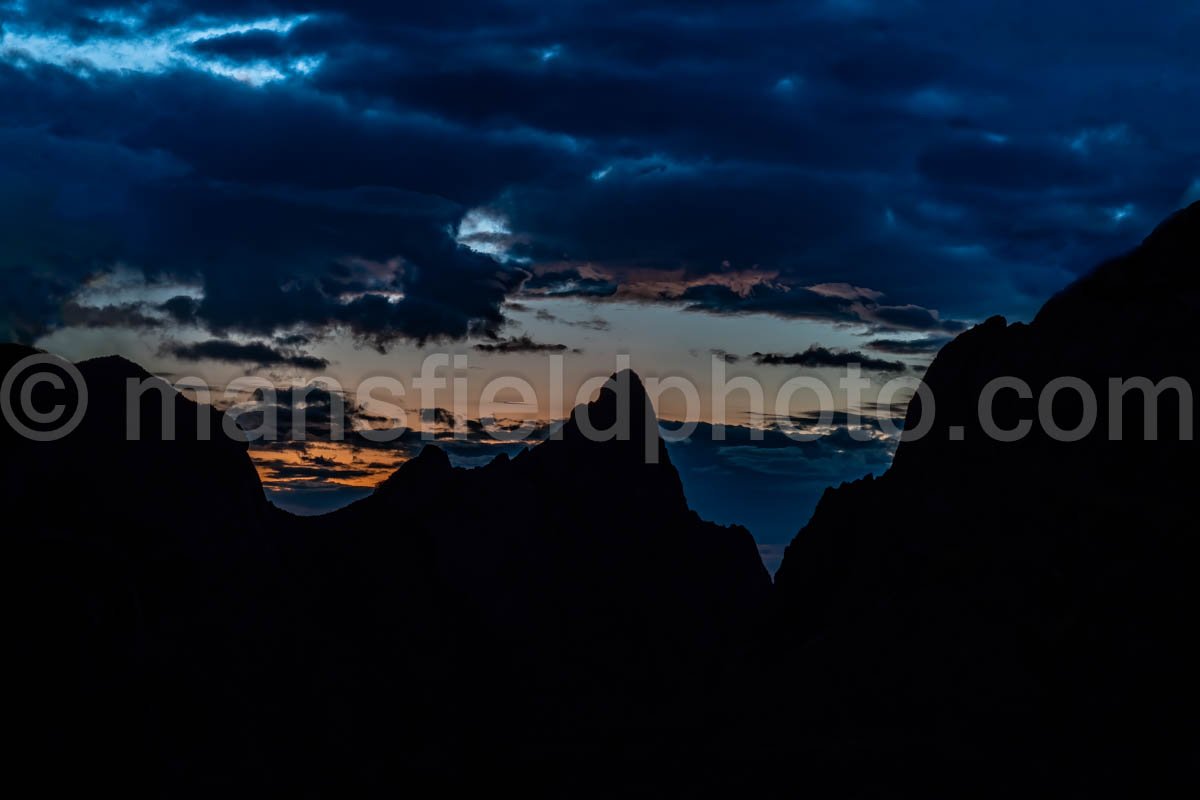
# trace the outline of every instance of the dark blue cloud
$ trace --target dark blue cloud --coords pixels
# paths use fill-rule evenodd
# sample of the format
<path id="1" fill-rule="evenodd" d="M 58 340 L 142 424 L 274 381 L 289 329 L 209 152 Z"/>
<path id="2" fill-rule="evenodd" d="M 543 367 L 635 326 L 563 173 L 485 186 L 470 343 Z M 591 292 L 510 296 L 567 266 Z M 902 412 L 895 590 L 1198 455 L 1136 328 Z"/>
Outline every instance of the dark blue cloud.
<path id="1" fill-rule="evenodd" d="M 169 353 L 175 358 L 186 361 L 210 360 L 238 364 L 248 364 L 260 366 L 276 366 L 283 365 L 312 370 L 320 370 L 328 366 L 327 360 L 300 352 L 283 350 L 261 342 L 250 342 L 244 343 L 221 340 L 208 340 L 194 343 L 174 343 L 169 348 Z"/>
<path id="2" fill-rule="evenodd" d="M 909 366 L 903 361 L 892 361 L 875 357 L 856 351 L 847 351 L 833 350 L 817 345 L 812 345 L 805 351 L 791 354 L 754 352 L 751 357 L 756 364 L 771 366 L 798 366 L 812 368 L 821 368 L 830 367 L 843 368 L 855 365 L 865 370 L 889 372 L 905 372 Z"/>
<path id="3" fill-rule="evenodd" d="M 931 356 L 936 353 L 946 344 L 950 341 L 950 337 L 938 336 L 930 336 L 917 339 L 892 339 L 884 338 L 871 340 L 866 344 L 866 348 L 878 352 L 899 355 L 926 355 Z"/>
<path id="4" fill-rule="evenodd" d="M 689 291 L 642 299 L 689 303 L 698 310 L 814 316 L 896 329 L 953 330 L 945 320 L 1028 315 L 1044 298 L 1101 257 L 1131 244 L 1186 196 L 1200 176 L 1200 114 L 1191 100 L 1200 89 L 1200 15 L 1190 2 L 1045 1 L 1033 12 L 996 0 L 753 2 L 386 3 L 321 0 L 183 0 L 160 2 L 5 2 L 0 65 L 0 286 L 0 329 L 28 339 L 62 322 L 61 308 L 82 280 L 117 263 L 202 284 L 205 296 L 189 319 L 214 331 L 266 335 L 285 327 L 343 328 L 381 348 L 395 341 L 497 331 L 503 300 L 519 289 L 621 297 L 631 270 L 682 273 Z M 840 280 L 877 291 L 867 317 L 841 300 L 806 297 L 802 287 Z M 721 298 L 720 275 L 729 270 L 772 270 L 770 286 Z M 464 217 L 484 207 L 493 228 L 458 236 Z M 580 283 L 552 282 L 586 264 L 594 271 Z"/>
<path id="5" fill-rule="evenodd" d="M 558 343 L 546 343 L 534 341 L 527 333 L 520 336 L 480 343 L 474 346 L 477 351 L 490 354 L 547 353 L 560 353 L 565 352 L 569 349 L 566 345 Z"/>
<path id="6" fill-rule="evenodd" d="M 253 30 L 242 32 L 234 32 L 202 39 L 191 44 L 191 49 L 200 54 L 224 57 L 234 62 L 261 59 L 278 59 L 291 54 L 302 54 L 310 51 L 304 44 L 309 38 L 302 33 L 273 31 L 269 30 Z"/>

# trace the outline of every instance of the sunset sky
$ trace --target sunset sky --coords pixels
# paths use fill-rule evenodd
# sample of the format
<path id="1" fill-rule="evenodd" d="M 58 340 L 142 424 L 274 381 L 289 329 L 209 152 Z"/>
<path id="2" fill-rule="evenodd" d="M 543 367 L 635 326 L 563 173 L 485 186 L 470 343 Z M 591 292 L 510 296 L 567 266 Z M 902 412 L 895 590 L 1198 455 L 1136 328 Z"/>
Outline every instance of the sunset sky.
<path id="1" fill-rule="evenodd" d="M 236 376 L 255 375 L 287 388 L 326 375 L 348 390 L 374 375 L 410 383 L 431 352 L 467 356 L 468 419 L 477 419 L 479 390 L 501 374 L 525 378 L 539 394 L 539 407 L 512 411 L 547 424 L 551 356 L 563 356 L 567 408 L 586 379 L 613 373 L 622 354 L 643 377 L 688 376 L 700 389 L 699 420 L 712 422 L 711 371 L 714 354 L 732 376 L 756 377 L 770 399 L 790 377 L 818 374 L 835 383 L 845 362 L 859 362 L 874 383 L 920 372 L 947 338 L 995 313 L 1023 320 L 1080 272 L 1134 244 L 1171 211 L 1200 197 L 1200 5 L 1182 0 L 1123 1 L 899 0 L 404 3 L 283 0 L 142 2 L 0 0 L 0 339 L 26 342 L 75 360 L 117 352 L 168 378 L 199 377 L 219 391 Z M 841 420 L 814 442 L 793 442 L 731 394 L 728 442 L 703 441 L 707 427 L 673 448 L 690 501 L 705 517 L 750 526 L 771 565 L 827 485 L 886 469 L 895 442 L 886 435 L 851 442 Z M 287 442 L 255 448 L 272 499 L 301 512 L 327 509 L 360 496 L 420 446 L 410 438 L 383 447 L 351 442 Z M 477 465 L 502 448 L 478 430 L 447 448 L 460 465 Z M 401 403 L 414 421 L 445 432 L 449 393 L 424 412 L 411 393 Z M 664 394 L 658 412 L 669 420 L 690 417 L 678 395 Z M 379 410 L 365 397 L 348 399 L 360 421 Z M 750 427 L 770 429 L 762 442 L 747 438 Z M 804 397 L 788 409 L 803 418 Z"/>

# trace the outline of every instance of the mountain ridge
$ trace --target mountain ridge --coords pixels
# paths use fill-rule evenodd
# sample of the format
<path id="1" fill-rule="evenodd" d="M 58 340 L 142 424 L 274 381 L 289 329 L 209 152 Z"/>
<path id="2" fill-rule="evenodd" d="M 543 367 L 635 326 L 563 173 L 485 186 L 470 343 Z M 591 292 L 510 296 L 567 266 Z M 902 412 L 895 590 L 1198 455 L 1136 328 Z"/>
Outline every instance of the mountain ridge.
<path id="1" fill-rule="evenodd" d="M 1109 380 L 1131 378 L 1200 380 L 1189 329 L 1196 317 L 1159 310 L 1194 308 L 1200 299 L 1193 266 L 1200 262 L 1200 204 L 1175 215 L 1140 247 L 1103 265 L 1054 297 L 1028 326 L 995 317 L 960 335 L 939 353 L 924 378 L 936 401 L 933 425 L 921 439 L 902 442 L 887 473 L 827 490 L 811 520 L 790 543 L 775 582 L 784 668 L 826 682 L 837 672 L 839 714 L 880 737 L 863 748 L 879 756 L 891 746 L 887 731 L 923 742 L 926 750 L 909 753 L 911 763 L 932 771 L 936 744 L 969 770 L 986 770 L 996 752 L 1026 764 L 1017 776 L 1107 791 L 1185 785 L 1188 758 L 1200 751 L 1193 719 L 1200 706 L 1188 672 L 1198 667 L 1182 635 L 1200 605 L 1191 576 L 1200 554 L 1187 535 L 1197 446 L 1180 438 L 1179 397 L 1166 393 L 1156 442 L 1142 437 L 1145 404 L 1134 392 L 1119 415 L 1109 395 Z M 1097 422 L 1088 434 L 1066 442 L 1044 430 L 1036 400 L 1065 375 L 1095 393 Z M 1010 390 L 995 398 L 994 422 L 1005 431 L 1031 420 L 1031 430 L 1014 442 L 997 441 L 982 425 L 977 402 L 990 380 L 1016 377 L 1031 388 L 1028 400 Z M 1086 420 L 1078 394 L 1063 390 L 1046 409 L 1055 425 L 1070 431 Z M 905 429 L 914 430 L 927 412 L 919 396 L 910 403 Z M 1120 419 L 1125 439 L 1110 441 L 1109 420 Z M 868 509 L 904 509 L 883 520 Z M 957 736 L 938 729 L 956 725 Z"/>
<path id="2" fill-rule="evenodd" d="M 575 408 L 557 438 L 475 469 L 459 469 L 433 444 L 404 464 L 370 496 L 323 517 L 292 517 L 267 502 L 243 441 L 226 436 L 200 443 L 197 405 L 176 393 L 177 439 L 156 438 L 164 405 L 149 392 L 138 407 L 145 441 L 129 442 L 113 420 L 125 420 L 124 382 L 150 376 L 123 358 L 81 362 L 93 395 L 77 442 L 29 443 L 4 426 L 0 501 L 24 522 L 7 539 L 20 606 L 15 664 L 30 701 L 14 716 L 25 735 L 21 760 L 45 787 L 66 789 L 77 776 L 114 784 L 135 775 L 134 794 L 211 796 L 217 792 L 386 794 L 401 788 L 472 788 L 482 776 L 577 796 L 640 788 L 647 794 L 788 795 L 800 788 L 851 795 L 1005 795 L 1031 787 L 1058 796 L 1170 791 L 1195 784 L 1200 712 L 1189 633 L 1200 605 L 1194 575 L 1200 550 L 1189 535 L 1197 451 L 1168 406 L 1157 441 L 1109 441 L 1107 424 L 1070 443 L 1037 428 L 1017 442 L 996 442 L 977 419 L 979 393 L 994 377 L 1020 377 L 1035 394 L 1071 374 L 1097 392 L 1099 417 L 1110 412 L 1109 377 L 1200 378 L 1192 348 L 1200 204 L 1169 220 L 1142 245 L 1054 296 L 1029 325 L 992 317 L 943 347 L 925 376 L 936 400 L 934 424 L 921 440 L 904 441 L 887 472 L 829 489 L 788 550 L 773 586 L 747 530 L 705 522 L 690 508 L 639 378 L 619 372 L 591 403 Z M 1038 414 L 1035 401 L 998 395 L 994 420 L 1005 430 Z M 1052 420 L 1068 430 L 1081 420 L 1081 406 L 1066 392 L 1050 408 Z M 583 425 L 605 430 L 623 417 L 630 436 L 593 442 Z M 1130 399 L 1122 424 L 1140 434 L 1143 406 Z M 35 350 L 4 345 L 0 365 L 6 369 Z M 925 411 L 919 398 L 910 403 L 905 430 L 915 430 Z M 94 469 L 96 447 L 104 447 L 105 469 Z"/>

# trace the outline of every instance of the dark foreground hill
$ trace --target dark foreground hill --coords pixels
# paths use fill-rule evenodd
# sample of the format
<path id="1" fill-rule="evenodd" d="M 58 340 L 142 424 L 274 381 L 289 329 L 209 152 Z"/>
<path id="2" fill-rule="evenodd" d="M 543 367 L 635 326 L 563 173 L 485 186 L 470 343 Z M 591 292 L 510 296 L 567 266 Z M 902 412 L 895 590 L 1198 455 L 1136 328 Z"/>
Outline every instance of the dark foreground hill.
<path id="1" fill-rule="evenodd" d="M 223 429 L 221 415 L 169 394 L 176 436 L 163 439 L 160 396 L 149 392 L 134 409 L 143 435 L 126 440 L 125 383 L 151 376 L 116 357 L 80 363 L 90 400 L 79 430 L 59 442 L 35 443 L 0 425 L 0 500 L 5 510 L 10 682 L 9 723 L 19 775 L 47 794 L 83 788 L 150 796 L 421 796 L 484 789 L 569 796 L 921 796 L 1169 794 L 1195 784 L 1198 734 L 1195 545 L 1196 444 L 1182 440 L 1176 395 L 1162 396 L 1158 441 L 1143 441 L 1139 393 L 1128 397 L 1122 442 L 1109 441 L 1108 378 L 1199 378 L 1192 330 L 1199 313 L 1200 205 L 1165 222 L 1136 252 L 1107 264 L 1051 301 L 1029 326 L 992 319 L 948 344 L 926 375 L 937 405 L 931 431 L 903 445 L 886 475 L 832 489 L 790 547 L 773 589 L 745 529 L 713 526 L 690 512 L 637 376 L 623 372 L 585 411 L 593 429 L 626 422 L 627 440 L 592 441 L 578 408 L 557 439 L 475 470 L 454 469 L 440 450 L 428 447 L 366 499 L 324 518 L 293 518 L 267 503 L 243 442 Z M 1021 378 L 1037 397 L 1056 377 L 1076 376 L 1098 394 L 1096 431 L 1074 442 L 1055 441 L 1037 425 L 1018 442 L 994 442 L 977 420 L 982 387 L 1000 375 Z M 1002 391 L 994 408 L 998 428 L 1037 417 L 1036 402 Z M 1082 411 L 1067 390 L 1049 410 L 1062 428 L 1073 428 Z M 3 345 L 2 372 L 33 351 Z M 906 427 L 916 429 L 925 409 L 914 400 Z"/>

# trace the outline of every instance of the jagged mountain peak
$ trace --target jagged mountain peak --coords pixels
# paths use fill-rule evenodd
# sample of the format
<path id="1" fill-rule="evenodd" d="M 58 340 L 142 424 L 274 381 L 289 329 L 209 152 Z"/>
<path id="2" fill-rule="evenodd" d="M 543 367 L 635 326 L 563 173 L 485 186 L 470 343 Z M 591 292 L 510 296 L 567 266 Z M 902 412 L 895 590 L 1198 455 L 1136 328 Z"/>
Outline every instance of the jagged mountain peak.
<path id="1" fill-rule="evenodd" d="M 420 466 L 426 469 L 447 469 L 452 468 L 449 458 L 443 449 L 435 445 L 425 445 L 418 454 L 409 464 L 412 467 Z"/>
<path id="2" fill-rule="evenodd" d="M 379 496 L 386 496 L 398 492 L 423 489 L 431 482 L 443 481 L 452 475 L 454 469 L 444 449 L 434 444 L 426 444 L 417 455 L 402 464 L 382 483 L 377 488 L 375 494 Z"/>
<path id="3" fill-rule="evenodd" d="M 661 449 L 665 457 L 665 450 L 659 441 L 657 415 L 640 378 L 634 371 L 626 369 L 613 374 L 603 386 L 595 399 L 574 409 L 562 432 L 562 438 L 577 445 L 585 443 L 595 444 L 613 442 L 618 444 L 621 452 L 632 455 L 635 451 L 651 455 L 647 460 L 653 460 L 653 454 Z"/>

